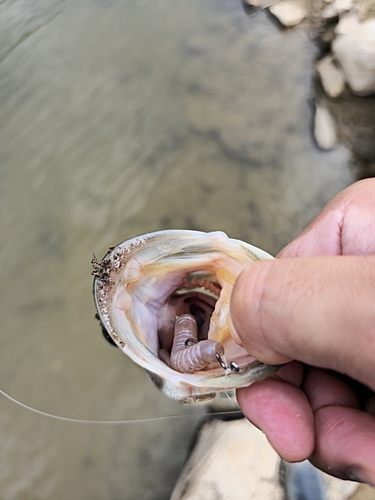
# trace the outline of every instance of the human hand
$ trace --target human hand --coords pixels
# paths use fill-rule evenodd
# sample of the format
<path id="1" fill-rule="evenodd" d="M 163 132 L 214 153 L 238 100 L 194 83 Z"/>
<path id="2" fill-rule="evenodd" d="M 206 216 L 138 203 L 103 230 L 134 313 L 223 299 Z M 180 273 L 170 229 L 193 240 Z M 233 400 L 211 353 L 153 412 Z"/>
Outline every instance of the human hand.
<path id="1" fill-rule="evenodd" d="M 375 395 L 375 302 L 375 179 L 355 183 L 335 197 L 306 229 L 302 234 L 280 252 L 278 259 L 256 263 L 245 269 L 235 283 L 231 303 L 231 318 L 241 344 L 255 357 L 265 363 L 275 364 L 296 360 L 279 370 L 276 376 L 238 391 L 238 401 L 246 417 L 264 432 L 275 449 L 286 461 L 299 461 L 308 458 L 316 466 L 331 475 L 375 484 Z"/>

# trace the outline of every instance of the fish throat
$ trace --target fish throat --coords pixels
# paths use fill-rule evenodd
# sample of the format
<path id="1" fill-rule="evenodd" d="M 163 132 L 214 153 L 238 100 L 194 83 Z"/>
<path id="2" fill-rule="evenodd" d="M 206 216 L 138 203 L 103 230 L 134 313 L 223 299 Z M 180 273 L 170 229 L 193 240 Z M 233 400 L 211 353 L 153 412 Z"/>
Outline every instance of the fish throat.
<path id="1" fill-rule="evenodd" d="M 214 368 L 219 365 L 225 370 L 239 371 L 239 367 L 233 361 L 227 366 L 223 344 L 219 342 L 208 338 L 210 327 L 211 318 L 215 310 L 215 306 L 220 297 L 221 287 L 214 275 L 205 271 L 194 271 L 187 276 L 179 286 L 168 298 L 158 314 L 158 325 L 159 355 L 160 359 L 173 369 L 182 373 L 192 373 Z"/>

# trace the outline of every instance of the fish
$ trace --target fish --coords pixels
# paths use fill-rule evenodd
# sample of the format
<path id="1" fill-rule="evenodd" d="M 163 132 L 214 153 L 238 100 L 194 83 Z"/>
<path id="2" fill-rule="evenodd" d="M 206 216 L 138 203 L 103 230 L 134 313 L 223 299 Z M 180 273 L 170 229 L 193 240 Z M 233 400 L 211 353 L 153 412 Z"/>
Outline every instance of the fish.
<path id="1" fill-rule="evenodd" d="M 230 238 L 222 231 L 207 232 L 187 230 L 164 230 L 137 236 L 111 247 L 100 262 L 93 256 L 94 277 L 93 292 L 98 317 L 107 334 L 123 352 L 144 369 L 158 389 L 168 397 L 188 404 L 208 401 L 220 393 L 247 386 L 269 376 L 279 369 L 280 365 L 267 365 L 253 358 L 239 343 L 230 320 L 230 296 L 237 277 L 245 266 L 257 261 L 274 258 L 268 253 L 242 241 Z"/>

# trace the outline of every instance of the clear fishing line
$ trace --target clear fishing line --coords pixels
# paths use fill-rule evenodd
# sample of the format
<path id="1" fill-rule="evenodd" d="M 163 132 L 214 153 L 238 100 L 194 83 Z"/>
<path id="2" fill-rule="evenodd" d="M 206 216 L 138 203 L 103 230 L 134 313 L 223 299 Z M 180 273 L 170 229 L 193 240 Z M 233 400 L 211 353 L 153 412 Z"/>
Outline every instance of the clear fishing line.
<path id="1" fill-rule="evenodd" d="M 199 417 L 210 415 L 217 416 L 215 415 L 227 416 L 234 415 L 238 416 L 243 413 L 239 410 L 232 410 L 216 412 L 210 412 L 199 414 L 177 415 L 147 418 L 123 420 L 95 420 L 66 417 L 46 412 L 30 406 L 14 398 L 2 390 L 0 388 L 0 394 L 13 403 L 27 410 L 42 416 L 51 418 L 62 421 L 73 423 L 109 425 L 135 424 L 140 423 L 149 423 L 157 421 L 162 421 L 170 419 L 177 419 Z"/>

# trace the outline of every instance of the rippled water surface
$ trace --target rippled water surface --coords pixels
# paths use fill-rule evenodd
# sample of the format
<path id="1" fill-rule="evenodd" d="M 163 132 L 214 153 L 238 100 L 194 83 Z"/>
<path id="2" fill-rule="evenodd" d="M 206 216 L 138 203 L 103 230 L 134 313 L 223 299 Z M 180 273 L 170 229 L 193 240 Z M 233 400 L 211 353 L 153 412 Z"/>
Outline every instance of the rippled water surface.
<path id="1" fill-rule="evenodd" d="M 210 0 L 65 0 L 17 0 L 0 2 L 0 93 L 1 317 L 0 388 L 30 405 L 60 415 L 89 419 L 134 419 L 185 414 L 196 416 L 172 420 L 105 426 L 60 422 L 36 415 L 0 398 L 0 499 L 167 499 L 204 409 L 183 407 L 159 394 L 143 372 L 103 340 L 96 319 L 91 293 L 91 252 L 101 257 L 109 246 L 134 235 L 165 228 L 221 230 L 275 254 L 308 223 L 329 198 L 352 181 L 345 149 L 321 153 L 310 137 L 310 86 L 314 46 L 303 29 L 283 32 L 263 13 L 248 18 L 238 1 Z"/>

